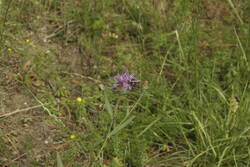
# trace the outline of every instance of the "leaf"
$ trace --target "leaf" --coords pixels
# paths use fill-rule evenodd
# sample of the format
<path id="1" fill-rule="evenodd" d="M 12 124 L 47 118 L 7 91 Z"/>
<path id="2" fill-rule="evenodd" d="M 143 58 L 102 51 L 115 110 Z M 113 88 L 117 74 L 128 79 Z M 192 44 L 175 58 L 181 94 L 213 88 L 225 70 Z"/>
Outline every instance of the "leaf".
<path id="1" fill-rule="evenodd" d="M 222 100 L 228 104 L 228 102 L 222 90 L 221 89 L 214 86 L 211 87 L 216 90 L 220 96 Z"/>
<path id="2" fill-rule="evenodd" d="M 57 167 L 64 167 L 64 166 L 61 159 L 60 155 L 57 151 Z"/>
<path id="3" fill-rule="evenodd" d="M 113 121 L 113 110 L 111 105 L 109 101 L 106 93 L 105 93 L 104 97 L 105 95 L 105 102 L 104 106 L 111 118 Z"/>
<path id="4" fill-rule="evenodd" d="M 136 116 L 131 116 L 133 117 L 128 118 L 126 121 L 122 122 L 116 127 L 114 128 L 112 132 L 107 136 L 110 137 L 116 134 L 121 130 L 127 126 L 129 124 L 130 124 L 135 117 Z"/>
<path id="5" fill-rule="evenodd" d="M 140 137 L 142 135 L 156 123 L 161 119 L 159 118 L 155 120 L 148 125 L 137 137 Z"/>

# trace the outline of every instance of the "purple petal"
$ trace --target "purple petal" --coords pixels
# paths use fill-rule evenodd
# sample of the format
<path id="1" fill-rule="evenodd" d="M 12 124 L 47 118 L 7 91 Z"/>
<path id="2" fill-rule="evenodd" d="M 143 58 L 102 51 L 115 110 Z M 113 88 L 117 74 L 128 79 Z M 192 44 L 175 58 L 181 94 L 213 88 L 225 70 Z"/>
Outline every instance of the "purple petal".
<path id="1" fill-rule="evenodd" d="M 123 75 L 122 73 L 123 81 L 126 82 L 127 82 L 129 78 L 128 76 L 129 76 L 127 72 L 126 71 Z"/>
<path id="2" fill-rule="evenodd" d="M 140 82 L 140 80 L 139 80 L 134 79 L 129 82 L 136 83 Z"/>
<path id="3" fill-rule="evenodd" d="M 117 82 L 122 82 L 123 79 L 121 75 L 118 75 L 114 77 L 114 80 Z"/>
<path id="4" fill-rule="evenodd" d="M 133 85 L 138 82 L 140 82 L 140 81 L 136 79 L 134 74 L 129 74 L 127 70 L 125 73 L 124 71 L 124 73 L 120 75 L 120 74 L 115 76 L 114 79 L 116 83 L 111 87 L 114 88 L 121 88 L 127 90 L 131 90 Z"/>
<path id="5" fill-rule="evenodd" d="M 129 78 L 130 80 L 135 79 L 135 78 L 134 74 L 131 74 L 130 76 L 129 74 Z"/>
<path id="6" fill-rule="evenodd" d="M 132 88 L 132 86 L 127 83 L 123 83 L 123 88 L 127 90 L 131 90 Z"/>

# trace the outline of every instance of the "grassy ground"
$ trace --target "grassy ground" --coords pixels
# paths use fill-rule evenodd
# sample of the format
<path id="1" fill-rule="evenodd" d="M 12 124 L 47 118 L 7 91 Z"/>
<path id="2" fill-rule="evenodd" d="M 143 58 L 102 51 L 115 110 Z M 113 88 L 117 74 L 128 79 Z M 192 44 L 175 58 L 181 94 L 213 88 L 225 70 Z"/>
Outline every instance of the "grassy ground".
<path id="1" fill-rule="evenodd" d="M 250 166 L 250 150 L 249 146 L 250 130 L 249 58 L 250 54 L 250 1 L 246 0 L 160 0 L 135 1 L 115 0 L 0 0 L 0 7 L 0 103 L 0 166 L 12 167 L 19 166 L 53 166 L 78 167 L 82 166 L 121 167 L 241 167 Z M 111 89 L 114 76 L 127 70 L 134 74 L 141 82 L 131 91 Z"/>

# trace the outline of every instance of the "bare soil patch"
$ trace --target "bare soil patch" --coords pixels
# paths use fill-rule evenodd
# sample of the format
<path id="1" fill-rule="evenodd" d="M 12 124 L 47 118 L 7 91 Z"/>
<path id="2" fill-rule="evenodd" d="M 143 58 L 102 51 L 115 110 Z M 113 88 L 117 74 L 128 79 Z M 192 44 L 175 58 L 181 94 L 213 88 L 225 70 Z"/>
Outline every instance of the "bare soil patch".
<path id="1" fill-rule="evenodd" d="M 12 163 L 25 166 L 30 164 L 34 161 L 42 162 L 45 158 L 50 157 L 52 152 L 66 146 L 62 141 L 63 136 L 58 127 L 53 123 L 53 119 L 48 116 L 42 108 L 38 108 L 25 111 L 1 118 L 0 125 L 0 144 L 2 145 L 0 153 L 0 163 L 3 166 L 8 166 Z M 30 108 L 28 107 L 36 106 L 37 102 L 31 97 L 27 91 L 22 90 L 21 92 L 17 91 L 5 92 L 1 91 L 0 100 L 1 98 L 1 115 L 15 111 L 19 109 Z"/>

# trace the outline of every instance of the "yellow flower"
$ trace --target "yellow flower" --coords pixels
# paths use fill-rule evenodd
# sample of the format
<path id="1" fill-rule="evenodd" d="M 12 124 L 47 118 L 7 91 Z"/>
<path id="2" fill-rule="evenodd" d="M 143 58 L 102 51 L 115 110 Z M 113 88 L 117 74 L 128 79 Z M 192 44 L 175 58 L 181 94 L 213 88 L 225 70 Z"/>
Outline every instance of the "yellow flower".
<path id="1" fill-rule="evenodd" d="M 29 43 L 31 41 L 28 39 L 26 39 L 26 43 Z"/>
<path id="2" fill-rule="evenodd" d="M 82 102 L 82 98 L 81 97 L 77 97 L 77 99 L 75 99 L 79 102 Z"/>
<path id="3" fill-rule="evenodd" d="M 170 149 L 167 144 L 164 144 L 161 148 L 161 150 L 165 152 L 169 152 L 170 150 Z"/>
<path id="4" fill-rule="evenodd" d="M 74 140 L 72 139 L 75 139 L 76 136 L 75 135 L 71 135 L 70 138 L 70 139 Z"/>
<path id="5" fill-rule="evenodd" d="M 10 48 L 6 49 L 10 52 L 13 50 Z"/>

